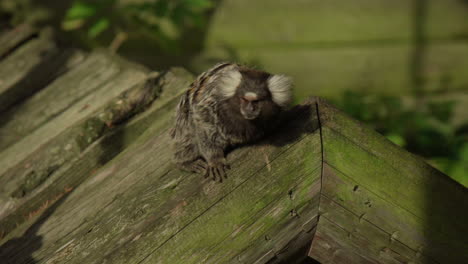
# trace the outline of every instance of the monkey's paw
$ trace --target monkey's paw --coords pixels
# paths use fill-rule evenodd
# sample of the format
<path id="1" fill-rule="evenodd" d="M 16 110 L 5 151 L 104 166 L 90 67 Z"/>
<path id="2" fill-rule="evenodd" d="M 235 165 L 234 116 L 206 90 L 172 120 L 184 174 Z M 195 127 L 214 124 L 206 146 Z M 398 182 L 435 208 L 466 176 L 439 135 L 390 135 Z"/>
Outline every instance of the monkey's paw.
<path id="1" fill-rule="evenodd" d="M 215 182 L 218 178 L 221 183 L 223 180 L 223 178 L 227 178 L 227 175 L 226 170 L 230 170 L 230 166 L 227 164 L 225 159 L 214 161 L 209 162 L 208 167 L 205 173 L 205 178 L 211 177 Z"/>
<path id="2" fill-rule="evenodd" d="M 190 162 L 184 163 L 181 165 L 182 169 L 192 172 L 197 173 L 203 174 L 206 173 L 208 165 L 207 164 L 204 160 L 200 159 L 197 159 L 197 160 Z"/>

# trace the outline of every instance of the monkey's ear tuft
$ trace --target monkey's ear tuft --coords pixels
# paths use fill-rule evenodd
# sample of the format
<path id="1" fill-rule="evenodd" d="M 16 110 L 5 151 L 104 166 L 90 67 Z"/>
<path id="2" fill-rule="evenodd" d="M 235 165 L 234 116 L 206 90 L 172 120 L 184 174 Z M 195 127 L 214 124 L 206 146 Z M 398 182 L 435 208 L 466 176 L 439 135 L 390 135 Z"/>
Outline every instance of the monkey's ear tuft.
<path id="1" fill-rule="evenodd" d="M 293 84 L 292 78 L 289 77 L 284 75 L 273 75 L 269 77 L 268 82 L 268 87 L 272 95 L 272 100 L 277 104 L 282 107 L 284 107 L 288 105 L 291 101 L 292 97 L 292 92 L 291 92 Z"/>
<path id="2" fill-rule="evenodd" d="M 234 96 L 237 88 L 241 82 L 242 80 L 242 76 L 240 72 L 239 72 L 237 68 L 233 68 L 226 71 L 218 78 L 220 85 L 219 91 L 222 97 L 227 98 Z"/>

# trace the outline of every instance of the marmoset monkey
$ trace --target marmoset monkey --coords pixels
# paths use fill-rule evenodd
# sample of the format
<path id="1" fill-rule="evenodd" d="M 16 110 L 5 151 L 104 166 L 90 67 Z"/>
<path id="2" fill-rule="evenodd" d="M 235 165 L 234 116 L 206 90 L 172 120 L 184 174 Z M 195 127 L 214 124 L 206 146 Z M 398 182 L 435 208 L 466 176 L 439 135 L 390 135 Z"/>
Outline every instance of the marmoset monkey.
<path id="1" fill-rule="evenodd" d="M 226 170 L 230 168 L 226 161 L 224 152 L 227 147 L 254 141 L 273 129 L 279 114 L 291 101 L 292 80 L 284 75 L 275 75 L 236 64 L 228 63 L 221 63 L 203 73 L 192 83 L 187 91 L 182 97 L 177 108 L 175 126 L 171 132 L 174 148 L 174 162 L 182 169 L 198 173 L 203 173 L 206 177 L 210 176 L 221 181 L 226 175 Z"/>

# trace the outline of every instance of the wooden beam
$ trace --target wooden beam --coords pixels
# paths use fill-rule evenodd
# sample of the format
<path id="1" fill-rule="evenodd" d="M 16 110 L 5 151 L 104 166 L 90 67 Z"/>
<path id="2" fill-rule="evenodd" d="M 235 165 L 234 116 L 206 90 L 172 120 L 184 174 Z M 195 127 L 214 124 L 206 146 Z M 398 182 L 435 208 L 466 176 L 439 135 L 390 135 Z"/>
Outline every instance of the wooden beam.
<path id="1" fill-rule="evenodd" d="M 322 126 L 324 157 L 320 211 L 321 218 L 318 223 L 317 232 L 310 253 L 313 258 L 328 263 L 343 263 L 348 258 L 358 263 L 365 261 L 381 263 L 405 262 L 420 263 L 462 263 L 468 261 L 468 241 L 466 236 L 460 235 L 468 232 L 468 205 L 463 202 L 468 196 L 467 189 L 427 164 L 420 158 L 403 150 L 372 130 L 354 120 L 322 100 L 319 100 L 319 114 Z"/>

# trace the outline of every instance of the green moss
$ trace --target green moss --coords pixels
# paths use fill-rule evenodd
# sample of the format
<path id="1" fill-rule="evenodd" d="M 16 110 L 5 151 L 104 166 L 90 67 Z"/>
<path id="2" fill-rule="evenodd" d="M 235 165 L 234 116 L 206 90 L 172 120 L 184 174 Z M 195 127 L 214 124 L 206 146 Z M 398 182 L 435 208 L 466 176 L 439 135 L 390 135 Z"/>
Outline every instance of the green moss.
<path id="1" fill-rule="evenodd" d="M 103 135 L 106 130 L 106 124 L 100 119 L 96 117 L 92 117 L 85 121 L 75 139 L 78 145 L 81 152 L 91 144 Z"/>
<path id="2" fill-rule="evenodd" d="M 50 166 L 43 170 L 33 170 L 28 173 L 23 179 L 21 184 L 19 184 L 18 188 L 14 191 L 11 193 L 11 197 L 16 198 L 21 198 L 27 195 L 51 176 L 59 167 L 60 166 L 56 165 L 54 166 Z"/>
<path id="3" fill-rule="evenodd" d="M 227 257 L 245 248 L 251 240 L 263 235 L 269 229 L 278 224 L 279 219 L 289 214 L 292 209 L 288 194 L 289 190 L 298 185 L 307 174 L 308 166 L 303 166 L 304 153 L 308 152 L 313 153 L 314 160 L 307 159 L 313 163 L 315 171 L 319 173 L 320 158 L 319 135 L 315 133 L 304 138 L 271 161 L 272 171 L 265 167 L 238 187 L 217 203 L 206 213 L 200 216 L 185 229 L 174 237 L 166 244 L 146 260 L 152 262 L 160 260 L 171 262 L 199 263 L 207 258 L 215 258 L 221 256 Z M 224 241 L 230 241 L 224 248 L 216 246 Z M 197 252 L 210 252 L 209 255 L 198 255 Z M 276 204 L 276 200 L 284 200 L 284 203 Z M 171 250 L 177 244 L 178 251 Z M 307 194 L 303 199 L 311 199 Z M 231 235 L 239 231 L 239 235 Z M 244 231 L 245 227 L 251 231 Z M 274 211 L 275 206 L 279 211 Z M 302 201 L 298 200 L 298 206 Z"/>

